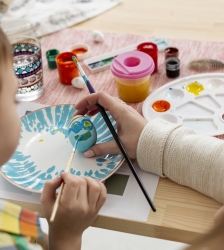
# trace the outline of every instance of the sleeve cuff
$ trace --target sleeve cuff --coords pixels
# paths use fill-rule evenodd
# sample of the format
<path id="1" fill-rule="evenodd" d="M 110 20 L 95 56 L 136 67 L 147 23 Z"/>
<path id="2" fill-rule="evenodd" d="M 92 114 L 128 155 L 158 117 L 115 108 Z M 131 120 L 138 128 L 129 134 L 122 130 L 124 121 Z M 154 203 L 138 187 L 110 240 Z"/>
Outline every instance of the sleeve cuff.
<path id="1" fill-rule="evenodd" d="M 165 177 L 163 169 L 163 162 L 164 150 L 167 139 L 172 131 L 181 126 L 182 125 L 171 123 L 160 118 L 156 118 L 149 122 L 144 128 L 139 138 L 136 155 L 137 155 L 137 160 L 140 167 L 144 170 L 158 175 L 162 177 Z"/>

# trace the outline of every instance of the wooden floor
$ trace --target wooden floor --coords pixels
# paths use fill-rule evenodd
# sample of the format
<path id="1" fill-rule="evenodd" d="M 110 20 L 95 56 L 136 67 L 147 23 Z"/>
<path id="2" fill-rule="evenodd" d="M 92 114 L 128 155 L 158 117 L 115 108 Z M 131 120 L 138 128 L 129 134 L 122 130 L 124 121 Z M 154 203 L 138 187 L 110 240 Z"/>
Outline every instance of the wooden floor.
<path id="1" fill-rule="evenodd" d="M 101 15 L 75 26 L 74 28 L 91 30 L 98 29 L 102 31 L 109 31 L 119 33 L 131 33 L 152 36 L 156 36 L 168 38 L 172 38 L 198 40 L 224 41 L 224 0 L 124 0 L 121 4 L 113 9 Z"/>

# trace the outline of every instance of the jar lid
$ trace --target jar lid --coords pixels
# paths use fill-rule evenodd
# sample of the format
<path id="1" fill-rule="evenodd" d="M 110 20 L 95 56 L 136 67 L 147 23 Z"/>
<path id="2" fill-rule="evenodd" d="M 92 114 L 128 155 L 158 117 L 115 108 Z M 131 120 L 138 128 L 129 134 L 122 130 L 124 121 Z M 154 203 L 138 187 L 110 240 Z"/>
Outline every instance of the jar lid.
<path id="1" fill-rule="evenodd" d="M 152 54 L 150 53 L 154 54 L 153 53 L 157 54 L 158 53 L 158 49 L 157 45 L 151 42 L 144 42 L 146 43 L 142 43 L 137 46 L 137 50 L 143 52 L 147 54 Z"/>
<path id="2" fill-rule="evenodd" d="M 168 57 L 165 62 L 166 66 L 166 69 L 169 70 L 174 71 L 179 69 L 180 67 L 180 60 L 178 58 L 174 57 Z"/>
<path id="3" fill-rule="evenodd" d="M 77 57 L 79 61 L 83 60 L 89 57 L 90 55 L 90 46 L 89 46 L 86 44 L 75 44 L 71 46 L 70 46 L 68 50 L 71 52 L 74 52 L 72 53 L 76 54 Z"/>
<path id="4" fill-rule="evenodd" d="M 58 66 L 58 64 L 63 65 L 73 65 L 73 64 L 75 65 L 72 59 L 73 56 L 75 56 L 77 55 L 72 52 L 62 52 L 56 56 L 56 62 Z"/>
<path id="5" fill-rule="evenodd" d="M 50 69 L 54 69 L 57 68 L 56 61 L 56 57 L 59 53 L 59 50 L 55 49 L 49 49 L 51 50 L 46 51 L 46 57 L 48 62 L 48 66 Z"/>
<path id="6" fill-rule="evenodd" d="M 154 63 L 153 59 L 148 55 L 140 51 L 130 51 L 123 53 L 114 58 L 111 65 L 111 72 L 112 72 L 114 76 L 121 78 L 128 79 L 139 79 L 145 77 L 149 75 L 153 72 L 155 66 Z"/>

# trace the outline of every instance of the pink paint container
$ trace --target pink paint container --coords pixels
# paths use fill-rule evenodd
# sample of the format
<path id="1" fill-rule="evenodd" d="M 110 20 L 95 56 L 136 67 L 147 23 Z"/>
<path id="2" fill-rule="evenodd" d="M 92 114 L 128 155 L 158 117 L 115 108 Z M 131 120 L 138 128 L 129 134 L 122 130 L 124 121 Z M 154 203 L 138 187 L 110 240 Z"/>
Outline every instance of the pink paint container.
<path id="1" fill-rule="evenodd" d="M 142 52 L 138 51 L 130 51 L 121 54 L 116 57 L 112 62 L 111 67 L 111 71 L 114 76 L 118 92 L 119 98 L 126 102 L 134 102 L 132 103 L 140 102 L 146 99 L 149 94 L 150 84 L 150 78 L 151 74 L 154 70 L 155 65 L 152 58 L 148 55 Z"/>

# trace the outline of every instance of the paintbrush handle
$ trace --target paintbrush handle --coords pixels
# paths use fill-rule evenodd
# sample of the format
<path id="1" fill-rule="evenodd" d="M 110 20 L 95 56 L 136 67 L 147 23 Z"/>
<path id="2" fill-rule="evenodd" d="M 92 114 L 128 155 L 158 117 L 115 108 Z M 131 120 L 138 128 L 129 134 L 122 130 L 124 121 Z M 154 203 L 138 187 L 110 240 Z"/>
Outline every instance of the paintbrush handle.
<path id="1" fill-rule="evenodd" d="M 64 186 L 64 182 L 62 182 L 60 188 L 59 192 L 54 205 L 50 219 L 50 222 L 53 222 L 55 218 L 56 213 L 59 205 L 60 199 Z"/>
<path id="2" fill-rule="evenodd" d="M 52 212 L 50 219 L 50 222 L 53 222 L 58 208 L 60 201 L 61 196 L 64 186 L 64 182 L 62 182 L 60 188 L 59 192 L 56 199 Z M 76 148 L 74 148 L 70 156 L 67 166 L 65 170 L 65 172 L 69 172 L 71 165 L 71 164 L 73 160 L 74 155 L 76 150 Z"/>
<path id="3" fill-rule="evenodd" d="M 153 211 L 156 212 L 156 209 L 147 192 L 140 178 L 131 161 L 125 149 L 116 132 L 104 108 L 99 104 L 97 104 L 97 107 L 105 121 L 116 142 L 123 155 L 129 166 L 132 172 L 140 187 L 144 195 Z"/>
<path id="4" fill-rule="evenodd" d="M 71 165 L 71 164 L 73 160 L 73 159 L 76 149 L 73 149 L 73 150 L 70 156 L 67 166 L 65 170 L 65 172 L 69 172 Z"/>

